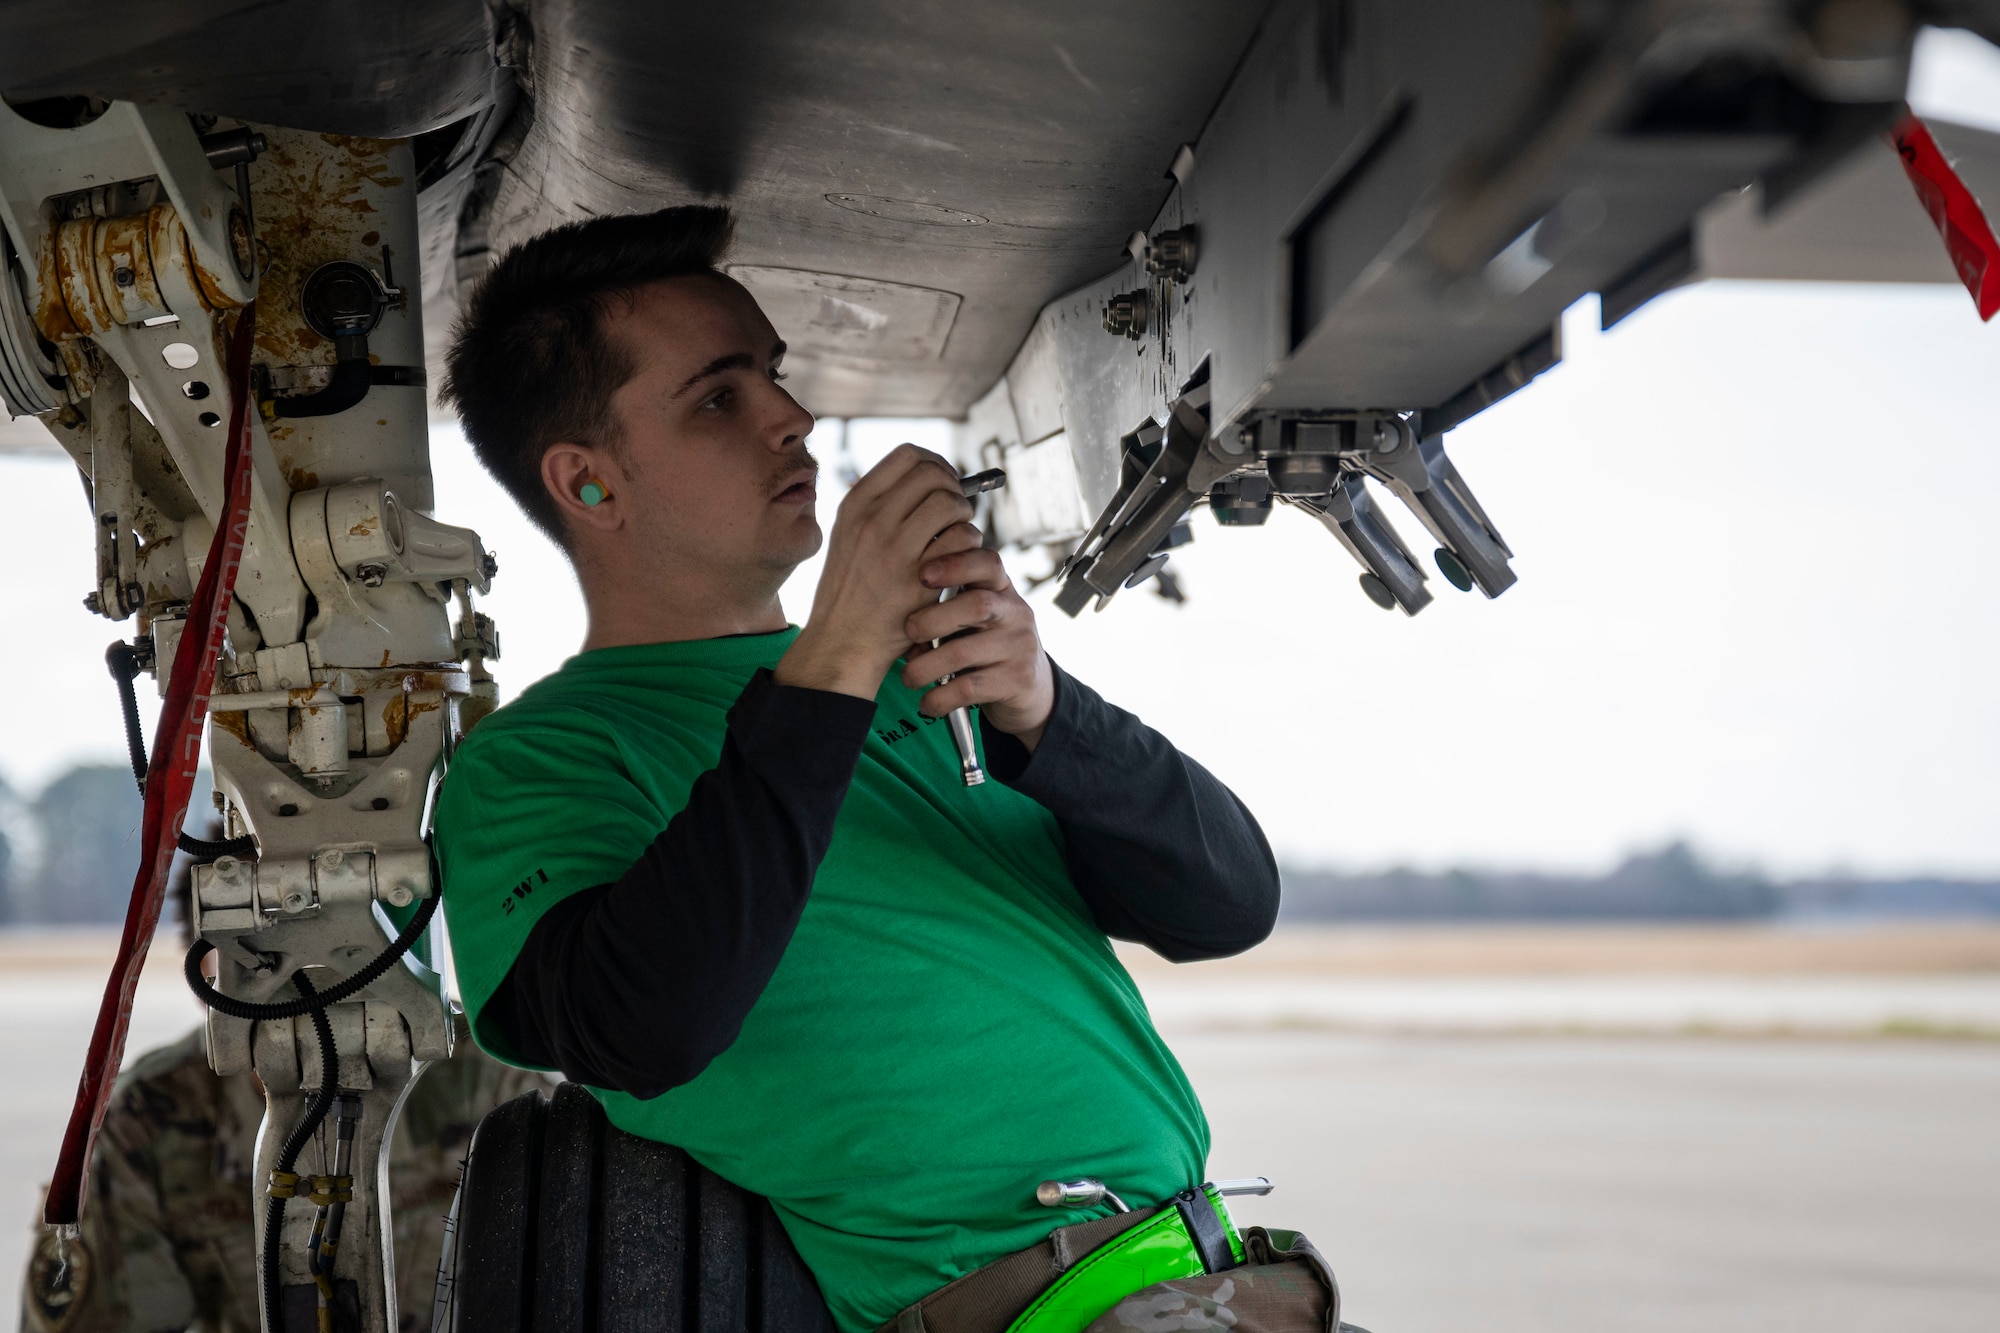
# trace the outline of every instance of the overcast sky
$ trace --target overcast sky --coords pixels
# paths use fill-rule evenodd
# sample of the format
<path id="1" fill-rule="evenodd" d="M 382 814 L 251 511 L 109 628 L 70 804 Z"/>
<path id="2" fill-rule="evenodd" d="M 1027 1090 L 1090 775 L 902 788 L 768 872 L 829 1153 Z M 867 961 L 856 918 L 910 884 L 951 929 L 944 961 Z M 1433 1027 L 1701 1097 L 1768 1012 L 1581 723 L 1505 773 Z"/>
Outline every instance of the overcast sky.
<path id="1" fill-rule="evenodd" d="M 1161 728 L 1242 794 L 1292 864 L 1604 867 L 1621 853 L 1683 835 L 1724 858 L 1774 871 L 2000 874 L 2000 608 L 1995 552 L 2000 498 L 2000 326 L 1983 326 L 1960 288 L 1712 283 L 1670 294 L 1601 336 L 1592 297 L 1570 313 L 1564 365 L 1451 435 L 1447 447 L 1516 552 L 1520 583 L 1494 603 L 1431 581 L 1439 600 L 1413 620 L 1377 610 L 1356 588 L 1353 562 L 1318 525 L 1282 511 L 1264 529 L 1222 530 L 1201 515 L 1195 544 L 1174 556 L 1191 601 L 1177 610 L 1142 589 L 1072 623 L 1036 593 L 1046 645 L 1066 667 Z M 0 595 L 7 626 L 0 662 L 0 777 L 30 791 L 76 760 L 122 761 L 121 727 L 101 651 L 117 630 L 79 606 L 91 578 L 91 527 L 73 466 L 51 455 L 0 458 L 9 522 L 0 526 Z M 440 519 L 478 528 L 502 563 L 488 609 L 501 623 L 503 691 L 510 694 L 560 663 L 582 636 L 574 586 L 557 556 L 485 476 L 451 427 L 433 435 Z M 1919 81 L 1922 108 L 2000 130 L 2000 60 L 1976 43 Z M 903 437 L 943 447 L 945 423 L 865 422 L 851 432 L 863 465 Z M 1419 526 L 1391 500 L 1385 507 L 1412 547 L 1427 551 Z M 794 620 L 809 608 L 811 566 L 787 590 Z M 829 520 L 840 489 L 827 477 L 820 511 Z"/>

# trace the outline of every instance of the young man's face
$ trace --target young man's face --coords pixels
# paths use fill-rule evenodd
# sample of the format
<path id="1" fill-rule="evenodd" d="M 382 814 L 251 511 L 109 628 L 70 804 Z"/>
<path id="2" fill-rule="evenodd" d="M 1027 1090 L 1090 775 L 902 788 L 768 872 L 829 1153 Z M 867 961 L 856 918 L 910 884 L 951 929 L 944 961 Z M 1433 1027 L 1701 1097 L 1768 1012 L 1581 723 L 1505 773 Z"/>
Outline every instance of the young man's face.
<path id="1" fill-rule="evenodd" d="M 626 303 L 614 303 L 605 330 L 629 355 L 636 372 L 612 397 L 611 408 L 623 431 L 618 453 L 625 477 L 618 496 L 641 562 L 663 569 L 703 565 L 756 582 L 782 578 L 819 548 L 821 535 L 815 512 L 817 466 L 804 445 L 814 420 L 778 383 L 784 344 L 746 290 L 726 277 L 695 275 L 651 284 Z"/>

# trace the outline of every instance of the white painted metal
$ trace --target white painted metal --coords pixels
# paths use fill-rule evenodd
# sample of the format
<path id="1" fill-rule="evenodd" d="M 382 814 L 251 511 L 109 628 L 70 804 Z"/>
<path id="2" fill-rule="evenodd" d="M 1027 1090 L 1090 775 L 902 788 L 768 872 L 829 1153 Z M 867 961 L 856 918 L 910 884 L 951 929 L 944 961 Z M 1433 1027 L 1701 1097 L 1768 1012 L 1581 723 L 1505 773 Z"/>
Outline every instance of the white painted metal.
<path id="1" fill-rule="evenodd" d="M 10 408 L 34 410 L 91 479 L 100 535 L 97 605 L 153 637 L 162 687 L 222 504 L 226 325 L 254 295 L 260 398 L 253 420 L 254 500 L 209 741 L 227 836 L 254 838 L 255 858 L 224 858 L 194 870 L 196 929 L 216 946 L 220 990 L 251 1003 L 286 998 L 296 969 L 318 967 L 321 989 L 378 955 L 395 931 L 384 910 L 406 909 L 436 892 L 424 835 L 428 801 L 473 679 L 461 666 L 461 644 L 481 637 L 453 631 L 448 607 L 489 583 L 493 565 L 474 533 L 431 519 L 413 166 L 407 145 L 271 129 L 250 174 L 254 210 L 243 209 L 230 174 L 210 167 L 196 124 L 180 113 L 117 104 L 81 129 L 47 129 L 0 108 L 0 217 L 15 264 L 0 276 L 0 347 Z M 349 1211 L 335 1279 L 356 1285 L 365 1333 L 388 1333 L 396 1324 L 384 1145 L 414 1077 L 451 1050 L 451 1025 L 441 977 L 410 957 L 355 998 L 330 1008 L 343 1085 L 362 1105 L 353 1165 L 359 1205 Z M 286 415 L 285 405 L 323 385 L 333 350 L 304 320 L 299 293 L 312 270 L 335 260 L 369 265 L 396 298 L 367 335 L 371 360 L 401 382 L 374 382 L 358 405 L 327 415 Z M 257 1024 L 211 1014 L 210 1061 L 223 1074 L 255 1068 L 268 1093 L 260 1179 L 319 1081 L 318 1054 L 308 1019 Z M 312 1209 L 300 1203 L 287 1211 L 282 1282 L 311 1287 L 304 1249 Z M 34 332 L 59 350 L 56 367 L 22 353 Z M 65 379 L 38 401 L 32 388 L 51 367 Z M 253 210 L 259 232 L 252 249 L 243 227 Z"/>

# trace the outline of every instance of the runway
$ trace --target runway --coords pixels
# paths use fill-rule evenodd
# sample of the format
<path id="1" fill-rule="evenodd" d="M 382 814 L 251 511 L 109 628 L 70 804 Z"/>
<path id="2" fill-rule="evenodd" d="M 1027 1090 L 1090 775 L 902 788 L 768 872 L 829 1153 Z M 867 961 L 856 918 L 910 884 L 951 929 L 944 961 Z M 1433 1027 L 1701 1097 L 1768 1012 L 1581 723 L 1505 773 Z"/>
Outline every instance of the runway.
<path id="1" fill-rule="evenodd" d="M 1644 935 L 1642 948 L 1601 936 L 1344 932 L 1282 936 L 1260 956 L 1187 970 L 1140 964 L 1134 971 L 1211 1114 L 1214 1177 L 1269 1174 L 1280 1187 L 1268 1200 L 1239 1200 L 1238 1219 L 1305 1230 L 1341 1274 L 1348 1319 L 1377 1333 L 1875 1333 L 1886 1326 L 1938 1333 L 1994 1333 L 2000 1311 L 2000 1040 L 1880 1035 L 1928 1030 L 1891 1021 L 1914 996 L 1944 994 L 1974 1019 L 1987 1013 L 2000 982 L 1984 953 L 1834 941 L 1804 963 L 1765 940 L 1745 954 L 1740 933 L 1693 947 L 1688 935 Z M 0 1230 L 0 1297 L 13 1303 L 36 1201 L 61 1135 L 110 946 L 106 935 L 0 936 L 0 1111 L 8 1127 L 0 1151 Z M 134 1051 L 184 1032 L 198 1017 L 167 957 L 157 957 L 142 986 L 132 1034 Z M 1685 1020 L 1717 986 L 1797 1003 L 1815 1035 L 1771 1035 L 1770 1010 L 1739 1007 L 1734 1035 L 1707 1035 Z M 1209 1000 L 1229 994 L 1350 994 L 1374 985 L 1375 1005 L 1310 1011 L 1237 999 L 1218 1019 Z M 1494 1007 L 1548 992 L 1565 996 L 1567 1028 L 1479 1021 Z M 1601 999 L 1641 984 L 1650 998 L 1639 1015 Z M 1831 1008 L 1796 998 L 1824 993 Z"/>
<path id="2" fill-rule="evenodd" d="M 1269 1174 L 1280 1186 L 1269 1198 L 1239 1202 L 1239 1222 L 1292 1226 L 1315 1239 L 1342 1279 L 1347 1319 L 1379 1333 L 1869 1333 L 1891 1327 L 1937 1333 L 1994 1333 L 2000 1317 L 2000 1046 L 1989 1043 L 1705 1039 L 1369 1036 L 1289 1031 L 1187 1034 L 1174 1042 L 1212 1117 L 1214 1176 Z"/>

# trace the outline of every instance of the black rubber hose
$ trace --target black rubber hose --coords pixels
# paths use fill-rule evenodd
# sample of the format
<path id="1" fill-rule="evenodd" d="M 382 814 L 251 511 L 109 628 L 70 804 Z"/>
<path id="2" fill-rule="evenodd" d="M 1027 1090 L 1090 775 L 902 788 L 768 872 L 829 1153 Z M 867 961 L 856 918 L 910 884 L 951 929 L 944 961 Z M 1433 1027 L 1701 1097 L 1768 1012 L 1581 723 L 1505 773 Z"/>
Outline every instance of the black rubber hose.
<path id="1" fill-rule="evenodd" d="M 298 418 L 334 415 L 357 405 L 368 395 L 372 382 L 372 368 L 366 358 L 364 341 L 362 360 L 345 359 L 337 362 L 328 384 L 323 390 L 307 395 L 274 399 L 275 414 L 282 418 Z"/>
<path id="2" fill-rule="evenodd" d="M 248 835 L 223 840 L 207 840 L 192 836 L 183 829 L 177 836 L 177 845 L 180 850 L 190 855 L 197 863 L 208 864 L 224 856 L 243 858 L 254 858 L 257 853 L 256 841 Z"/>
<path id="3" fill-rule="evenodd" d="M 261 1258 L 265 1328 L 283 1330 L 280 1282 L 280 1252 L 279 1241 L 283 1220 L 285 1200 L 279 1197 L 268 1197 L 266 1207 L 265 1240 Z"/>
<path id="4" fill-rule="evenodd" d="M 184 978 L 199 1000 L 226 1015 L 254 1021 L 291 1019 L 346 999 L 382 976 L 418 939 L 434 914 L 441 897 L 434 893 L 422 905 L 390 946 L 359 971 L 309 999 L 261 1004 L 238 1000 L 218 992 L 201 974 L 201 963 L 215 947 L 208 939 L 198 939 L 191 947 L 184 961 Z"/>
<path id="5" fill-rule="evenodd" d="M 299 1000 L 257 1005 L 220 994 L 201 974 L 201 963 L 215 946 L 207 939 L 197 939 L 184 959 L 184 977 L 196 996 L 209 1006 L 231 1016 L 252 1021 L 283 1020 L 310 1013 L 320 1045 L 322 1061 L 322 1089 L 307 1114 L 281 1148 L 277 1169 L 292 1172 L 299 1152 L 324 1119 L 337 1093 L 338 1068 L 330 1022 L 324 1011 L 372 983 L 409 950 L 434 915 L 442 895 L 433 892 L 422 904 L 393 942 L 363 969 L 323 991 L 315 990 L 302 968 L 293 974 L 293 984 L 300 993 Z M 285 1199 L 271 1196 L 267 1200 L 265 1236 L 262 1259 L 265 1329 L 283 1330 L 280 1282 L 280 1245 Z"/>
<path id="6" fill-rule="evenodd" d="M 366 328 L 337 331 L 333 337 L 336 361 L 327 386 L 315 393 L 275 399 L 273 405 L 275 415 L 281 418 L 299 418 L 335 415 L 359 404 L 369 393 L 373 380 L 373 366 L 369 358 Z"/>
<path id="7" fill-rule="evenodd" d="M 324 1120 L 338 1095 L 338 1065 L 331 1025 L 325 1011 L 332 999 L 315 991 L 303 968 L 293 974 L 293 981 L 310 1013 L 320 1050 L 322 1079 L 319 1091 L 303 1117 L 281 1146 L 275 1170 L 292 1174 L 301 1151 Z M 267 1197 L 267 1216 L 262 1257 L 265 1324 L 267 1330 L 283 1330 L 280 1258 L 285 1197 Z"/>
<path id="8" fill-rule="evenodd" d="M 105 654 L 105 661 L 119 691 L 131 767 L 140 793 L 144 794 L 148 763 L 144 736 L 133 682 L 141 670 L 137 653 L 131 645 L 121 640 L 108 645 Z"/>
<path id="9" fill-rule="evenodd" d="M 332 1002 L 328 996 L 316 993 L 302 968 L 294 974 L 293 982 L 311 1007 L 309 1011 L 320 1048 L 322 1071 L 322 1085 L 308 1112 L 280 1148 L 278 1169 L 292 1171 L 299 1155 L 328 1113 L 338 1094 L 338 1076 L 337 1057 L 330 1022 L 326 1015 L 326 1007 Z"/>

